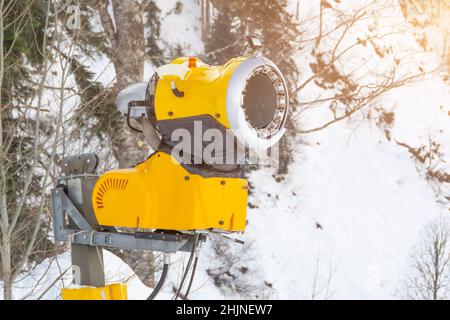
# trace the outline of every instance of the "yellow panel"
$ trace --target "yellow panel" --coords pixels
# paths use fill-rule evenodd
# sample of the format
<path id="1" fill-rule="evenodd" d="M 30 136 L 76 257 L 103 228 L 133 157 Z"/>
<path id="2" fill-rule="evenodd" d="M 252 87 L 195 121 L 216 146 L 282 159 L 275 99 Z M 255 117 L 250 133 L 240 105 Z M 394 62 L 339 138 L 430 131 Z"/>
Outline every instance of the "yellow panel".
<path id="1" fill-rule="evenodd" d="M 247 180 L 238 178 L 225 178 L 217 177 L 205 178 L 199 175 L 191 174 L 186 170 L 169 154 L 162 152 L 157 152 L 144 162 L 132 169 L 116 170 L 105 173 L 100 177 L 95 186 L 92 199 L 95 213 L 100 225 L 152 229 L 181 230 L 194 230 L 214 228 L 232 231 L 243 231 L 245 227 L 247 200 Z"/>
<path id="2" fill-rule="evenodd" d="M 128 300 L 127 291 L 127 285 L 118 283 L 119 284 L 113 284 L 109 285 L 110 292 L 111 296 L 111 300 Z"/>
<path id="3" fill-rule="evenodd" d="M 237 66 L 247 58 L 242 57 L 231 60 L 222 66 L 211 66 L 202 64 L 198 59 L 199 66 L 191 69 L 191 74 L 187 80 L 175 80 L 177 88 L 185 93 L 183 98 L 176 97 L 172 92 L 171 87 L 171 79 L 160 79 L 157 84 L 155 98 L 155 107 L 156 119 L 161 120 L 174 119 L 202 115 L 211 115 L 226 128 L 230 128 L 226 113 L 226 94 L 229 80 Z M 178 58 L 170 63 L 179 64 L 186 62 L 189 58 Z"/>
<path id="4" fill-rule="evenodd" d="M 237 203 L 245 203 L 247 206 L 247 195 L 248 185 L 247 181 L 240 179 L 230 179 L 227 183 L 229 184 L 227 188 L 225 188 L 224 199 L 224 211 L 232 213 L 231 214 L 229 225 L 230 224 L 229 230 L 244 230 L 246 226 L 246 217 L 241 215 L 239 208 L 237 208 L 232 204 Z"/>
<path id="5" fill-rule="evenodd" d="M 127 288 L 126 284 L 113 284 L 103 287 L 92 287 L 70 288 L 62 288 L 62 299 L 65 300 L 127 300 Z"/>

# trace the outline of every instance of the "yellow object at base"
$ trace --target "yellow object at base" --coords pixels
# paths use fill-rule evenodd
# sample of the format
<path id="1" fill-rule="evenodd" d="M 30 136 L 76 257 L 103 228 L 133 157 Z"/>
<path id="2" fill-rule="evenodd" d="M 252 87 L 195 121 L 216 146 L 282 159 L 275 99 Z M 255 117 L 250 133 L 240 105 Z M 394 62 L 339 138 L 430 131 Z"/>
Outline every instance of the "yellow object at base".
<path id="1" fill-rule="evenodd" d="M 113 284 L 103 287 L 92 287 L 70 288 L 66 288 L 62 289 L 62 300 L 127 300 L 127 284 Z"/>
<path id="2" fill-rule="evenodd" d="M 92 198 L 94 210 L 98 223 L 103 226 L 109 226 L 150 229 L 179 230 L 197 230 L 214 228 L 230 231 L 244 231 L 246 223 L 247 193 L 247 180 L 239 178 L 217 177 L 203 177 L 199 175 L 190 173 L 169 154 L 162 152 L 156 152 L 149 159 L 133 168 L 129 169 L 114 170 L 101 175 L 95 186 Z"/>

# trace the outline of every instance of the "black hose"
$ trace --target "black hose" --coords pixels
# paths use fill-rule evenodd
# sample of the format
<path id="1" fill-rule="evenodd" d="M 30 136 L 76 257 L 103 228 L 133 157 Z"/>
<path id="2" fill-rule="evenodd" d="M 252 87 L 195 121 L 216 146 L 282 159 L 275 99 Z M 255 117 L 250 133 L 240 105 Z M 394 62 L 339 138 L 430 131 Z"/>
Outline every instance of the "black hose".
<path id="1" fill-rule="evenodd" d="M 184 296 L 183 300 L 187 300 L 193 281 L 195 274 L 196 269 L 198 260 L 198 256 L 196 256 L 194 261 L 193 268 L 190 279 L 188 287 Z"/>
<path id="2" fill-rule="evenodd" d="M 148 297 L 147 300 L 154 300 L 154 299 L 157 295 L 162 287 L 165 281 L 168 271 L 169 264 L 167 264 L 165 263 L 163 267 L 162 273 L 160 279 L 158 283 L 152 292 Z"/>
<path id="3" fill-rule="evenodd" d="M 184 92 L 179 90 L 176 86 L 175 82 L 174 81 L 173 79 L 171 83 L 171 88 L 172 92 L 175 96 L 180 98 L 184 97 Z"/>
<path id="4" fill-rule="evenodd" d="M 195 251 L 191 252 L 187 265 L 180 284 L 175 295 L 175 298 L 173 299 L 177 300 L 181 290 L 183 286 L 188 273 L 191 265 L 192 263 L 193 257 L 195 253 Z"/>
<path id="5" fill-rule="evenodd" d="M 172 88 L 172 91 L 175 96 L 180 98 L 184 97 L 184 92 L 179 90 L 179 89 L 175 87 L 176 88 Z"/>
<path id="6" fill-rule="evenodd" d="M 199 235 L 197 235 L 196 239 L 193 245 L 187 265 L 180 284 L 175 295 L 174 300 L 177 300 L 179 296 L 185 281 L 191 266 L 193 259 L 195 255 L 195 251 L 198 243 Z"/>
<path id="7" fill-rule="evenodd" d="M 128 104 L 128 111 L 126 116 L 126 120 L 128 127 L 134 131 L 141 133 L 143 133 L 143 130 L 139 129 L 138 129 L 134 127 L 133 126 L 130 121 L 131 109 L 133 107 L 137 105 L 136 102 L 137 101 L 133 101 Z M 142 102 L 140 103 L 146 103 L 144 102 L 140 101 Z"/>

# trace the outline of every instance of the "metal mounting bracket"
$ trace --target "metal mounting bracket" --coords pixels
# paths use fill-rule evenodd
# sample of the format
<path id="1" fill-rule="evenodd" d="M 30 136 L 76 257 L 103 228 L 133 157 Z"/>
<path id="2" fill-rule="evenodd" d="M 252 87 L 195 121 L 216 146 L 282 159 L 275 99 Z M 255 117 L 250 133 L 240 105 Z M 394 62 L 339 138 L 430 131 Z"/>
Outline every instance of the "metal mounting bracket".
<path id="1" fill-rule="evenodd" d="M 133 233 L 121 232 L 109 232 L 96 230 L 92 227 L 78 210 L 67 195 L 64 186 L 57 186 L 52 191 L 52 202 L 55 240 L 60 241 L 92 246 L 129 249 L 149 251 L 158 251 L 168 253 L 174 253 L 178 251 L 191 252 L 196 242 L 197 235 L 185 234 L 174 234 L 151 232 L 137 232 Z M 69 227 L 68 217 L 75 223 L 77 229 Z M 199 241 L 206 241 L 206 235 L 200 234 Z"/>

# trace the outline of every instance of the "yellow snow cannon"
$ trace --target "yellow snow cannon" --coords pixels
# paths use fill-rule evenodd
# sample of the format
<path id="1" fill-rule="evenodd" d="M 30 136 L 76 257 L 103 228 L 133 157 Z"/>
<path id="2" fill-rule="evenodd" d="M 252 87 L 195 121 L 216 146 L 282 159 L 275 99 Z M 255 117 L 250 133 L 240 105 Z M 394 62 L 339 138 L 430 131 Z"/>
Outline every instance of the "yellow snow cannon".
<path id="1" fill-rule="evenodd" d="M 243 175 L 243 160 L 247 150 L 265 150 L 276 144 L 284 134 L 288 110 L 288 90 L 282 74 L 273 62 L 263 56 L 245 56 L 232 59 L 223 65 L 211 66 L 194 57 L 180 57 L 158 69 L 149 82 L 136 83 L 123 90 L 117 97 L 117 109 L 125 116 L 131 127 L 144 133 L 156 151 L 145 161 L 132 168 L 109 171 L 100 176 L 95 186 L 92 197 L 93 208 L 99 225 L 106 226 L 166 230 L 195 230 L 216 229 L 220 231 L 244 231 L 246 224 L 246 214 L 248 185 Z M 141 124 L 141 129 L 136 128 L 136 121 Z"/>

